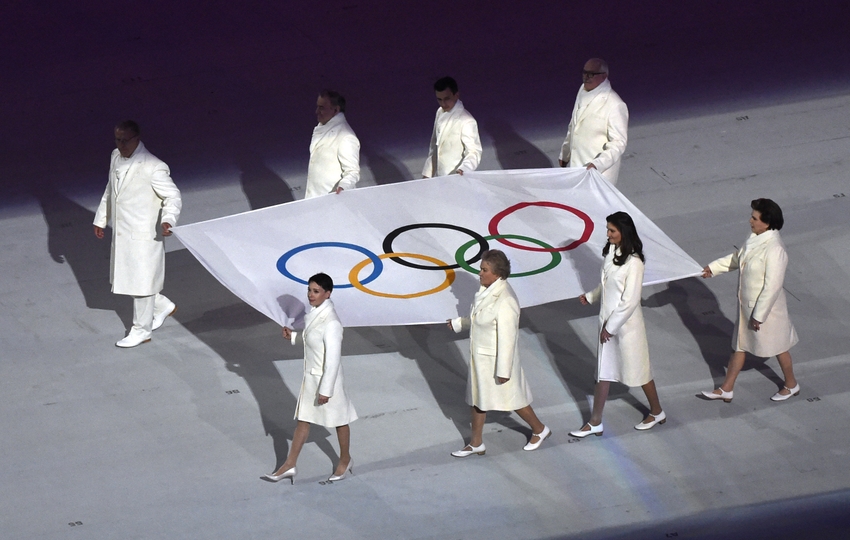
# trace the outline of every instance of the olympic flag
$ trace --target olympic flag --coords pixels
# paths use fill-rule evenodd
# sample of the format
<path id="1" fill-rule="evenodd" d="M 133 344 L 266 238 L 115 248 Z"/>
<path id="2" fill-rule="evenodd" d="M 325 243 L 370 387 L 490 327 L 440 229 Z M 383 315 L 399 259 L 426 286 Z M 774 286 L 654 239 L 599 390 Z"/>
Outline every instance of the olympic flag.
<path id="1" fill-rule="evenodd" d="M 464 174 L 356 189 L 174 228 L 177 237 L 220 282 L 251 306 L 282 325 L 301 327 L 306 303 L 306 279 L 318 272 L 326 272 L 334 279 L 333 300 L 344 327 L 432 323 L 467 314 L 478 285 L 478 262 L 484 249 L 503 249 L 513 264 L 510 282 L 524 307 L 575 297 L 596 287 L 600 281 L 601 251 L 606 242 L 605 217 L 618 210 L 630 213 L 643 242 L 646 259 L 645 285 L 700 275 L 701 267 L 596 171 L 570 168 L 469 172 Z"/>

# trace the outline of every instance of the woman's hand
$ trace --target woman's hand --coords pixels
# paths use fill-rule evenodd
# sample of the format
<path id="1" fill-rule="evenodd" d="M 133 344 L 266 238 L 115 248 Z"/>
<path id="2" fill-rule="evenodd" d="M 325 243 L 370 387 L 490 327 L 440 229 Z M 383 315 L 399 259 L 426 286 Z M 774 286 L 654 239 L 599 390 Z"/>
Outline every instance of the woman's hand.
<path id="1" fill-rule="evenodd" d="M 582 305 L 589 305 L 589 303 L 587 299 L 585 294 L 581 294 L 579 297 L 579 300 Z"/>
<path id="2" fill-rule="evenodd" d="M 609 333 L 605 327 L 604 326 L 600 334 L 600 343 L 603 344 L 609 341 L 613 336 L 613 335 Z"/>
<path id="3" fill-rule="evenodd" d="M 330 398 L 326 396 L 319 394 L 317 400 L 319 405 L 327 404 Z"/>
<path id="4" fill-rule="evenodd" d="M 291 329 L 287 327 L 283 327 L 282 332 L 283 337 L 287 340 L 291 340 L 292 335 L 292 331 Z"/>
<path id="5" fill-rule="evenodd" d="M 701 277 L 705 279 L 708 278 L 713 277 L 713 274 L 711 270 L 707 264 L 703 269 L 703 271 Z"/>
<path id="6" fill-rule="evenodd" d="M 445 322 L 447 322 L 447 326 L 450 330 L 454 331 L 454 328 L 453 328 L 451 319 L 449 319 Z"/>
<path id="7" fill-rule="evenodd" d="M 751 317 L 750 322 L 750 326 L 752 330 L 758 332 L 760 329 L 760 322 Z"/>
<path id="8" fill-rule="evenodd" d="M 496 377 L 498 386 L 499 385 L 504 384 L 510 380 L 509 378 L 500 377 Z"/>

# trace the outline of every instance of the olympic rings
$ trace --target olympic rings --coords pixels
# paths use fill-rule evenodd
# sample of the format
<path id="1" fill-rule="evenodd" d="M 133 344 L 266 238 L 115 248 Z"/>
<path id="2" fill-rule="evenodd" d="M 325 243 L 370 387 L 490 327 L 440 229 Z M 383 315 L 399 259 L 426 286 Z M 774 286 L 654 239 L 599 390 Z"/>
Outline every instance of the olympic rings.
<path id="1" fill-rule="evenodd" d="M 457 225 L 441 223 L 418 223 L 399 227 L 388 234 L 383 241 L 383 254 L 378 255 L 366 248 L 354 244 L 339 242 L 317 242 L 303 245 L 289 250 L 277 260 L 276 267 L 281 274 L 297 283 L 308 285 L 307 281 L 292 274 L 287 268 L 288 261 L 300 252 L 319 247 L 335 247 L 354 250 L 368 257 L 351 269 L 348 278 L 350 283 L 335 285 L 338 289 L 354 288 L 371 295 L 385 298 L 406 299 L 422 297 L 445 290 L 455 281 L 455 269 L 461 268 L 473 274 L 480 274 L 473 266 L 490 247 L 488 240 L 494 240 L 519 250 L 550 253 L 552 260 L 542 268 L 509 275 L 516 278 L 535 275 L 554 269 L 564 259 L 560 252 L 569 251 L 588 241 L 594 229 L 593 221 L 586 213 L 573 207 L 550 201 L 519 202 L 494 215 L 488 225 L 489 236 L 484 236 L 472 230 Z M 498 230 L 500 222 L 509 215 L 529 206 L 537 206 L 561 209 L 573 214 L 583 221 L 584 229 L 580 237 L 566 246 L 554 247 L 541 240 L 514 234 L 500 234 Z M 459 247 L 455 254 L 456 264 L 451 264 L 427 255 L 404 252 L 400 253 L 393 252 L 393 243 L 402 233 L 421 228 L 437 228 L 455 230 L 469 235 L 472 239 Z M 438 286 L 428 290 L 406 294 L 385 293 L 370 289 L 365 286 L 378 278 L 384 270 L 383 259 L 391 259 L 400 265 L 419 270 L 441 270 L 446 273 L 445 280 Z M 373 271 L 363 280 L 359 280 L 359 274 L 370 262 L 374 265 Z M 471 259 L 466 259 L 466 252 L 477 243 L 480 249 Z M 402 258 L 416 259 L 432 263 L 432 266 L 410 262 Z M 515 243 L 508 239 L 526 241 L 540 247 L 534 247 Z"/>
<path id="2" fill-rule="evenodd" d="M 455 225 L 439 223 L 418 223 L 397 228 L 386 236 L 383 243 L 383 249 L 386 254 L 390 254 L 394 253 L 392 245 L 394 240 L 401 234 L 410 230 L 421 228 L 441 228 L 459 231 L 467 234 L 474 239 L 473 243 L 477 242 L 480 247 L 479 251 L 474 257 L 467 261 L 463 261 L 469 266 L 479 260 L 485 251 L 489 250 L 489 244 L 483 236 L 469 229 Z M 393 261 L 404 266 L 416 269 L 429 270 L 444 270 L 461 268 L 462 264 L 447 265 L 439 266 L 428 266 L 412 263 L 397 257 L 392 257 Z"/>
<path id="3" fill-rule="evenodd" d="M 432 289 L 415 293 L 405 294 L 396 294 L 374 291 L 367 288 L 363 285 L 366 281 L 361 282 L 358 278 L 359 272 L 368 264 L 374 260 L 369 258 L 354 266 L 349 274 L 349 280 L 354 287 L 362 291 L 376 296 L 388 298 L 405 299 L 420 297 L 425 296 L 439 292 L 449 287 L 453 282 L 456 276 L 454 270 L 447 266 L 446 263 L 438 259 L 425 255 L 409 253 L 386 253 L 379 255 L 379 259 L 391 258 L 406 257 L 428 261 L 439 266 L 446 271 L 446 279 L 439 285 Z"/>
<path id="4" fill-rule="evenodd" d="M 561 262 L 562 258 L 559 252 L 546 243 L 537 239 L 519 235 L 505 234 L 507 235 L 492 235 L 485 237 L 488 240 L 501 240 L 507 238 L 526 241 L 534 243 L 546 249 L 545 251 L 551 253 L 552 259 L 547 265 L 538 269 L 526 272 L 512 274 L 508 277 L 525 277 L 545 272 L 555 267 Z M 464 259 L 465 252 L 473 245 L 474 240 L 461 246 L 457 251 L 455 256 L 456 260 L 461 267 L 470 272 L 475 274 L 479 274 L 479 270 L 477 270 L 468 265 Z"/>
<path id="5" fill-rule="evenodd" d="M 288 271 L 286 264 L 291 257 L 296 254 L 309 249 L 321 247 L 338 247 L 350 249 L 361 252 L 369 258 L 367 260 L 372 261 L 375 267 L 372 273 L 360 283 L 366 284 L 377 278 L 383 272 L 383 264 L 379 256 L 367 249 L 353 244 L 337 242 L 315 242 L 317 243 L 306 244 L 292 249 L 279 258 L 276 265 L 279 272 L 285 276 L 298 283 L 309 286 L 308 282 L 295 276 Z M 349 284 L 335 285 L 335 288 L 351 288 L 355 285 Z"/>
<path id="6" fill-rule="evenodd" d="M 584 221 L 585 227 L 582 236 L 577 240 L 563 247 L 557 248 L 535 248 L 524 246 L 508 241 L 503 238 L 498 239 L 499 243 L 518 249 L 530 251 L 546 252 L 555 251 L 566 251 L 574 249 L 583 243 L 587 242 L 594 228 L 593 222 L 587 214 L 579 210 L 569 206 L 558 203 L 546 201 L 538 201 L 534 202 L 523 202 L 512 206 L 495 215 L 491 220 L 488 227 L 489 232 L 495 236 L 500 236 L 498 226 L 502 219 L 508 215 L 516 211 L 529 206 L 540 206 L 564 209 L 574 214 Z"/>

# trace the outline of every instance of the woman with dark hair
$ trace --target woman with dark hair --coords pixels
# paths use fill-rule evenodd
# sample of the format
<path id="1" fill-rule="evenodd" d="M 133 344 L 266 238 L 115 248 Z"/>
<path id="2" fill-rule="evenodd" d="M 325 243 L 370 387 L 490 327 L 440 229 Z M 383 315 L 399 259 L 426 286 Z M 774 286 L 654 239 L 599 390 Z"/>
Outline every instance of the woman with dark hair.
<path id="1" fill-rule="evenodd" d="M 650 405 L 650 414 L 634 429 L 645 430 L 666 422 L 666 415 L 661 407 L 651 373 L 644 321 L 640 304 L 644 267 L 643 246 L 631 217 L 626 212 L 617 212 L 607 217 L 607 243 L 602 252 L 604 258 L 601 275 L 601 284 L 593 291 L 582 295 L 578 298 L 584 306 L 601 300 L 599 319 L 599 342 L 597 346 L 597 372 L 591 416 L 589 420 L 580 430 L 572 431 L 570 435 L 582 438 L 592 434 L 600 437 L 603 432 L 602 415 L 611 382 L 619 382 L 631 387 L 641 386 Z"/>
<path id="2" fill-rule="evenodd" d="M 740 250 L 710 263 L 703 270 L 703 279 L 738 268 L 739 272 L 738 294 L 739 308 L 732 344 L 733 351 L 728 364 L 724 382 L 712 392 L 703 391 L 700 397 L 711 400 L 721 399 L 728 404 L 733 398 L 733 388 L 737 377 L 743 367 L 747 352 L 762 358 L 777 357 L 785 380 L 783 387 L 770 398 L 774 401 L 783 401 L 799 394 L 800 389 L 793 372 L 792 361 L 789 350 L 799 340 L 789 317 L 783 285 L 788 258 L 786 250 L 779 233 L 784 223 L 781 209 L 773 200 L 760 198 L 751 202 L 752 211 L 749 222 L 752 233 Z"/>
<path id="3" fill-rule="evenodd" d="M 532 436 L 522 450 L 536 450 L 551 433 L 550 429 L 539 421 L 531 406 L 532 396 L 519 361 L 518 350 L 518 332 L 520 309 L 516 295 L 506 280 L 510 274 L 510 262 L 501 250 L 489 250 L 482 255 L 479 276 L 481 286 L 474 299 L 469 317 L 452 319 L 448 322 L 449 328 L 457 332 L 470 328 L 470 361 L 467 385 L 467 402 L 471 408 L 472 433 L 469 443 L 460 450 L 452 452 L 452 456 L 462 458 L 473 454 L 484 455 L 483 428 L 488 410 L 514 411 L 531 426 Z"/>
<path id="4" fill-rule="evenodd" d="M 343 328 L 330 298 L 333 287 L 332 277 L 320 272 L 309 279 L 307 297 L 312 308 L 305 316 L 305 328 L 300 334 L 287 327 L 282 328 L 283 337 L 295 344 L 302 340 L 304 345 L 304 374 L 295 413 L 297 424 L 288 456 L 283 464 L 273 473 L 263 477 L 273 483 L 289 477 L 293 485 L 296 472 L 296 461 L 309 434 L 311 423 L 336 428 L 340 450 L 339 461 L 333 474 L 328 481 L 344 480 L 352 469 L 352 460 L 350 454 L 350 422 L 357 420 L 357 415 L 345 391 L 341 359 Z"/>

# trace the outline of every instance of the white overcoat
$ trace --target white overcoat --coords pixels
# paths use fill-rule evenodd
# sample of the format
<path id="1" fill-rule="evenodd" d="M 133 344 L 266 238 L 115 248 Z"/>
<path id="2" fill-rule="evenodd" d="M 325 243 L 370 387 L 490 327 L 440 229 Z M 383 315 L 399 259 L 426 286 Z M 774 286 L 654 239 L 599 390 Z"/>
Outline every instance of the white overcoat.
<path id="1" fill-rule="evenodd" d="M 617 183 L 622 158 L 628 142 L 628 123 L 629 115 L 627 106 L 611 87 L 610 83 L 607 79 L 597 87 L 598 93 L 582 109 L 578 111 L 579 97 L 577 97 L 566 137 L 562 147 L 559 159 L 568 163 L 570 167 L 583 167 L 592 162 L 597 169 L 612 185 Z M 579 96 L 585 91 L 583 85 L 579 88 Z"/>
<path id="2" fill-rule="evenodd" d="M 520 363 L 518 347 L 518 332 L 520 309 L 517 297 L 510 285 L 503 279 L 499 279 L 487 288 L 483 287 L 479 290 L 472 305 L 470 317 L 460 317 L 452 320 L 452 326 L 455 332 L 470 328 L 470 361 L 466 402 L 482 410 L 515 411 L 532 403 L 532 395 Z M 497 384 L 497 377 L 509 378 L 504 384 Z"/>
<path id="3" fill-rule="evenodd" d="M 113 228 L 111 249 L 110 278 L 113 293 L 136 296 L 149 296 L 159 293 L 163 289 L 165 268 L 165 253 L 161 227 L 161 222 L 175 226 L 182 207 L 181 194 L 171 178 L 168 166 L 145 149 L 144 143 L 140 143 L 130 158 L 123 158 L 117 148 L 112 152 L 108 182 L 95 216 L 93 224 L 104 229 L 110 221 Z"/>
<path id="4" fill-rule="evenodd" d="M 428 157 L 423 168 L 422 175 L 427 178 L 439 176 L 445 176 L 456 173 L 458 169 L 468 172 L 476 170 L 480 162 L 483 151 L 479 135 L 477 122 L 458 100 L 450 111 L 446 112 L 438 108 L 431 140 Z"/>
<path id="5" fill-rule="evenodd" d="M 758 235 L 752 234 L 740 250 L 708 264 L 713 276 L 733 270 L 739 269 L 738 292 L 738 314 L 731 345 L 735 351 L 745 351 L 760 357 L 767 358 L 787 351 L 798 342 L 798 337 L 789 317 L 783 283 L 788 260 L 786 249 L 778 230 L 770 230 Z M 760 322 L 760 331 L 755 331 L 749 327 L 749 321 L 751 317 Z"/>
<path id="6" fill-rule="evenodd" d="M 310 146 L 310 157 L 305 194 L 305 198 L 315 197 L 333 192 L 339 187 L 345 190 L 354 189 L 360 178 L 360 144 L 359 140 L 347 122 L 344 113 L 339 112 L 324 125 L 318 124 L 314 129 Z"/>
<path id="7" fill-rule="evenodd" d="M 356 412 L 345 391 L 341 355 L 343 328 L 331 300 L 327 299 L 319 306 L 312 309 L 305 316 L 305 327 L 303 332 L 293 332 L 291 338 L 293 345 L 299 342 L 304 343 L 304 368 L 302 382 L 294 419 L 328 427 L 336 427 L 346 425 L 358 418 Z M 318 405 L 319 394 L 330 398 L 326 404 Z"/>
<path id="8" fill-rule="evenodd" d="M 621 267 L 613 263 L 616 248 L 612 247 L 604 258 L 601 276 L 601 284 L 593 291 L 585 294 L 587 301 L 593 303 L 601 299 L 599 318 L 599 334 L 604 327 L 612 336 L 607 343 L 600 343 L 597 335 L 597 381 L 616 381 L 632 387 L 644 385 L 652 380 L 647 340 L 644 320 L 640 303 L 644 270 L 644 264 L 637 255 L 631 255 Z"/>

